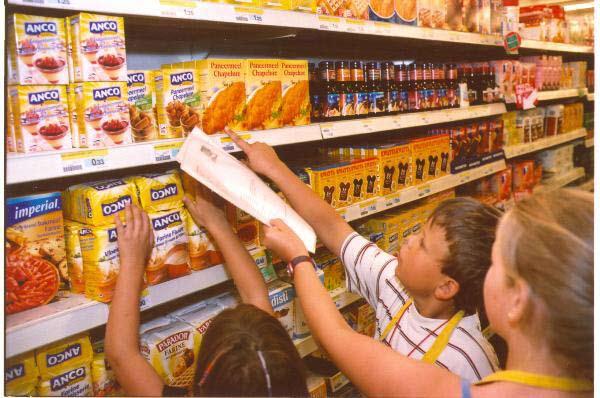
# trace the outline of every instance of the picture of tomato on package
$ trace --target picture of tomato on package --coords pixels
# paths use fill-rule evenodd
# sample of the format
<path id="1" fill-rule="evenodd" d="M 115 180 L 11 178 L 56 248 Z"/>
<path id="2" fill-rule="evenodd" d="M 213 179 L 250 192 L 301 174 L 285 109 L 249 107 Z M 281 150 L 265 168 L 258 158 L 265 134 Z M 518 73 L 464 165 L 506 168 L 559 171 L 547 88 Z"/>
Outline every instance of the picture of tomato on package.
<path id="1" fill-rule="evenodd" d="M 64 243 L 62 207 L 61 195 L 58 191 L 50 193 L 13 198 L 9 198 L 6 202 L 5 258 L 6 263 L 5 276 L 5 311 L 9 314 L 27 310 L 50 302 L 61 291 L 66 293 L 69 289 L 67 263 Z"/>
<path id="2" fill-rule="evenodd" d="M 8 64 L 9 70 L 8 79 L 10 84 L 32 85 L 47 84 L 69 84 L 69 71 L 68 67 L 65 22 L 64 18 L 54 18 L 19 14 L 15 14 L 7 19 L 8 49 Z"/>

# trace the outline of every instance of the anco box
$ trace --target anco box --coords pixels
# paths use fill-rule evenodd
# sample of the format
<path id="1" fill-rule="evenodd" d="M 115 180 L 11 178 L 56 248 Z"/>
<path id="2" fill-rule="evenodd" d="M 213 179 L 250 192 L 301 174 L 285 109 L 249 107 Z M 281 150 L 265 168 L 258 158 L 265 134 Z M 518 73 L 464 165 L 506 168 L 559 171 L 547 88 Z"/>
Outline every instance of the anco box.
<path id="1" fill-rule="evenodd" d="M 127 76 L 128 100 L 131 126 L 134 141 L 136 142 L 153 140 L 158 138 L 158 128 L 156 116 L 156 102 L 155 79 L 155 73 L 161 72 L 138 70 L 136 71 L 129 71 Z"/>
<path id="2" fill-rule="evenodd" d="M 34 85 L 39 84 L 69 84 L 69 72 L 67 58 L 67 49 L 65 23 L 64 18 L 53 18 L 20 14 L 16 14 L 7 19 L 8 73 L 8 84 Z"/>

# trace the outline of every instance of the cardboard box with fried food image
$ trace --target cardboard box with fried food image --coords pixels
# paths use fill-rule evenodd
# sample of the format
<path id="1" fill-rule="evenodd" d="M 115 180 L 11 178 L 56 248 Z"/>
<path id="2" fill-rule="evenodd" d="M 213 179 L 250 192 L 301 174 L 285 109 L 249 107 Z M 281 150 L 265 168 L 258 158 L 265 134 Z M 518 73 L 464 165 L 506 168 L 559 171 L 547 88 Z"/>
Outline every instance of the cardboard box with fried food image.
<path id="1" fill-rule="evenodd" d="M 156 103 L 160 139 L 185 137 L 192 131 L 194 127 L 199 126 L 201 118 L 202 96 L 200 85 L 200 75 L 193 61 L 189 62 L 161 66 L 161 72 L 155 75 Z"/>
<path id="2" fill-rule="evenodd" d="M 244 61 L 245 73 L 246 104 L 242 116 L 242 124 L 243 130 L 261 130 L 281 127 L 282 83 L 282 74 L 279 60 L 275 59 L 250 59 Z"/>
<path id="3" fill-rule="evenodd" d="M 198 71 L 201 83 L 200 87 L 201 93 L 201 125 L 203 132 L 210 135 L 223 132 L 224 127 L 229 127 L 237 131 L 244 130 L 243 113 L 246 102 L 245 73 L 245 61 L 236 59 L 207 59 L 195 61 L 195 66 Z"/>
<path id="4" fill-rule="evenodd" d="M 127 76 L 128 102 L 133 141 L 140 142 L 154 140 L 158 138 L 158 127 L 156 115 L 156 103 L 155 74 L 161 71 L 143 70 L 129 70 Z"/>
<path id="5" fill-rule="evenodd" d="M 308 63 L 306 60 L 280 60 L 282 88 L 282 97 L 281 124 L 284 126 L 295 126 L 306 125 L 310 123 L 310 109 Z"/>
<path id="6" fill-rule="evenodd" d="M 69 279 L 64 240 L 62 204 L 61 194 L 57 192 L 12 198 L 6 200 L 5 247 L 5 313 L 11 314 L 43 305 L 51 301 L 58 295 L 66 295 L 69 289 Z"/>

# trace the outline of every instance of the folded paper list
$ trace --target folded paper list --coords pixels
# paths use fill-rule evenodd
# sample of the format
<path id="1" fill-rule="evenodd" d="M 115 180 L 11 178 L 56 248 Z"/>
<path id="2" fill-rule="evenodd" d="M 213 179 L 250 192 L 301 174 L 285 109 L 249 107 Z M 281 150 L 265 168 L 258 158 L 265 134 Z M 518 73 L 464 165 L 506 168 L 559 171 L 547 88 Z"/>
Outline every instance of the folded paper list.
<path id="1" fill-rule="evenodd" d="M 270 220 L 278 218 L 284 221 L 301 239 L 308 251 L 315 253 L 316 237 L 314 230 L 252 171 L 237 159 L 226 152 L 218 145 L 214 144 L 209 137 L 196 128 L 186 139 L 177 157 L 181 169 L 225 199 L 263 223 L 269 225 Z"/>

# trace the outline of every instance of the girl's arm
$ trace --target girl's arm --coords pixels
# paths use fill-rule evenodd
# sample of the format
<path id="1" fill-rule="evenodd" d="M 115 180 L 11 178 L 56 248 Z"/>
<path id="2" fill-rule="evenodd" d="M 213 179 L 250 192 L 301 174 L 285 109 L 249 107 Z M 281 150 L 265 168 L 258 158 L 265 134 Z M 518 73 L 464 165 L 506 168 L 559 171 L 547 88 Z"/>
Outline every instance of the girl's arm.
<path id="1" fill-rule="evenodd" d="M 441 368 L 404 357 L 378 341 L 358 333 L 351 329 L 333 303 L 327 291 L 319 280 L 311 262 L 302 262 L 296 266 L 294 273 L 295 288 L 312 334 L 318 343 L 329 355 L 338 368 L 367 396 L 382 397 L 412 396 L 417 397 L 433 396 L 438 397 L 449 397 L 460 396 L 460 378 Z M 265 245 L 276 253 L 285 261 L 289 261 L 298 256 L 309 254 L 300 240 L 287 225 L 280 220 L 273 220 L 270 227 L 265 227 Z"/>
<path id="2" fill-rule="evenodd" d="M 268 298 L 268 291 L 262 275 L 252 258 L 227 221 L 222 210 L 213 204 L 208 192 L 205 188 L 201 194 L 197 194 L 194 200 L 184 196 L 184 202 L 196 224 L 204 226 L 212 236 L 224 258 L 226 268 L 235 283 L 243 302 L 248 304 L 252 304 L 272 315 L 274 311 Z"/>
<path id="3" fill-rule="evenodd" d="M 117 230 L 120 261 L 120 269 L 112 302 L 110 307 L 105 339 L 105 353 L 118 381 L 128 395 L 139 396 L 161 396 L 163 391 L 163 381 L 139 352 L 139 322 L 140 318 L 139 303 L 140 293 L 142 289 L 144 270 L 153 246 L 154 240 L 153 234 L 147 214 L 133 204 L 126 208 L 126 228 L 116 215 L 115 220 Z"/>

